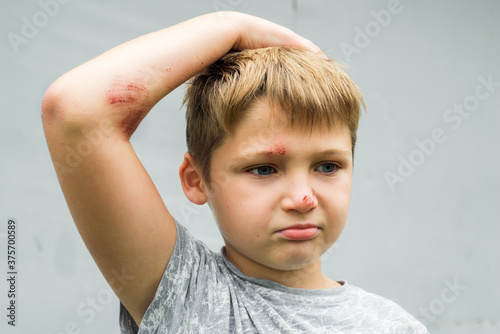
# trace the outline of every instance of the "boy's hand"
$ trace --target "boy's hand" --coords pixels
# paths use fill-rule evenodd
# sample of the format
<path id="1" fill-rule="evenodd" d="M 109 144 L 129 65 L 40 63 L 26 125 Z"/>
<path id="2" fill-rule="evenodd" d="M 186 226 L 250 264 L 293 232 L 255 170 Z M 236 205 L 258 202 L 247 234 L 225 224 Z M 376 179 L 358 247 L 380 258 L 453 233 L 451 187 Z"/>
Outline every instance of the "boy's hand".
<path id="1" fill-rule="evenodd" d="M 238 25 L 240 28 L 239 36 L 233 46 L 233 49 L 237 50 L 261 48 L 275 46 L 286 46 L 295 47 L 317 53 L 326 59 L 326 55 L 313 43 L 309 40 L 280 25 L 274 23 L 257 17 L 241 13 L 231 12 L 219 13 L 219 15 L 232 15 L 238 21 Z"/>

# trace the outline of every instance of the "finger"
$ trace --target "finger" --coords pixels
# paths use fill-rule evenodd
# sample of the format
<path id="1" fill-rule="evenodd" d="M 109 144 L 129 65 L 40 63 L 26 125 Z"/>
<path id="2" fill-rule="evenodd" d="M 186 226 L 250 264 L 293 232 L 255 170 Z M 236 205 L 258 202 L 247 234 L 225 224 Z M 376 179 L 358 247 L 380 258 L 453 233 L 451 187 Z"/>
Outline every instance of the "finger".
<path id="1" fill-rule="evenodd" d="M 305 38 L 303 38 L 305 42 L 308 46 L 308 50 L 319 55 L 321 57 L 325 59 L 329 59 L 328 58 L 322 51 L 318 46 L 311 41 Z"/>

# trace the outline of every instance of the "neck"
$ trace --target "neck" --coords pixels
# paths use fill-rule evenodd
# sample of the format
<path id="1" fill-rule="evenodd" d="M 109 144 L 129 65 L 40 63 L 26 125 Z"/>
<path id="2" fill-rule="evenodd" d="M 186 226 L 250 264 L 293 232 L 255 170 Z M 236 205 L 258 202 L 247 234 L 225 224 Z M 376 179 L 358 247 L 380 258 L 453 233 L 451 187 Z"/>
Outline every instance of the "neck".
<path id="1" fill-rule="evenodd" d="M 330 279 L 322 274 L 321 269 L 321 260 L 319 257 L 316 261 L 305 267 L 293 270 L 279 270 L 267 267 L 248 259 L 243 259 L 241 255 L 228 250 L 226 246 L 225 250 L 226 258 L 241 271 L 248 276 L 270 280 L 285 286 L 301 289 L 327 289 L 341 286 L 341 284 Z"/>

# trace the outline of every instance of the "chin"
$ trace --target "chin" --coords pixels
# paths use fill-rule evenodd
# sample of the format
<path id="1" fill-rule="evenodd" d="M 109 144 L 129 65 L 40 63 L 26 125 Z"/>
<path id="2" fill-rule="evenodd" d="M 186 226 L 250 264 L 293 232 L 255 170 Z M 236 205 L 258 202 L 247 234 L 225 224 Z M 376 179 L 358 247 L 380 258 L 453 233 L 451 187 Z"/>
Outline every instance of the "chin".
<path id="1" fill-rule="evenodd" d="M 275 261 L 277 270 L 294 270 L 301 269 L 310 265 L 320 258 L 321 253 L 317 251 L 306 251 L 308 250 L 283 250 L 283 253 L 278 256 Z"/>

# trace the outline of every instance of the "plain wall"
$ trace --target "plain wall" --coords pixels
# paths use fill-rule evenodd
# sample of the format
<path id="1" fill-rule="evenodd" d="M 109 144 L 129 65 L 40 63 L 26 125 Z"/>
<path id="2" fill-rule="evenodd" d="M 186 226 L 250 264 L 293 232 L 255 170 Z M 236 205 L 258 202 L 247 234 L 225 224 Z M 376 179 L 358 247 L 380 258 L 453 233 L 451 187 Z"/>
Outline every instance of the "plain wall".
<path id="1" fill-rule="evenodd" d="M 183 1 L 61 1 L 57 8 L 42 5 L 57 0 L 26 1 L 3 1 L 0 5 L 1 27 L 0 206 L 0 278 L 0 333 L 72 333 L 75 327 L 83 333 L 118 333 L 118 299 L 113 296 L 77 232 L 58 183 L 42 130 L 40 106 L 44 90 L 60 75 L 112 47 L 135 37 L 217 9 L 231 9 L 257 15 L 286 26 L 314 41 L 332 58 L 339 59 L 350 67 L 346 70 L 363 92 L 368 111 L 363 113 L 358 134 L 351 205 L 346 229 L 340 239 L 323 257 L 324 273 L 336 280 L 346 280 L 367 290 L 394 300 L 427 324 L 432 333 L 498 333 L 500 317 L 500 211 L 499 144 L 500 108 L 500 1 L 427 1 L 421 0 L 381 1 L 265 1 L 259 0 Z M 185 149 L 184 130 L 184 111 L 181 107 L 184 85 L 157 104 L 132 137 L 133 146 L 174 216 L 215 251 L 219 251 L 222 241 L 208 207 L 190 204 L 183 195 L 177 173 Z M 7 222 L 11 217 L 17 224 L 17 324 L 15 328 L 7 325 Z M 34 20 L 39 23 L 36 31 L 23 27 Z M 20 44 L 11 43 L 15 35 L 25 40 Z M 93 299 L 98 307 L 90 307 Z"/>

